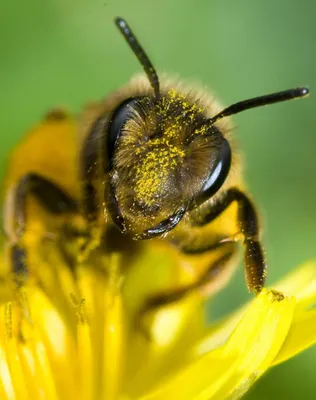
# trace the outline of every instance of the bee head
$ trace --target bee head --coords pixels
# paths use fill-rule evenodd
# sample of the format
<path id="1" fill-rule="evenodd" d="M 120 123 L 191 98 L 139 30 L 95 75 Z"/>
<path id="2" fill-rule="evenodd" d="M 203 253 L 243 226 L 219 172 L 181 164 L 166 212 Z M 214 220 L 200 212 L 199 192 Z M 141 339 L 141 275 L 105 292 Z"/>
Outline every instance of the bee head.
<path id="1" fill-rule="evenodd" d="M 120 229 L 138 234 L 160 223 L 196 206 L 217 192 L 226 179 L 231 163 L 231 152 L 229 144 L 215 125 L 210 125 L 200 105 L 173 88 L 166 92 L 162 92 L 158 99 L 150 95 L 132 97 L 122 102 L 112 114 L 108 127 L 107 144 L 111 186 L 110 200 L 113 220 L 124 222 Z"/>

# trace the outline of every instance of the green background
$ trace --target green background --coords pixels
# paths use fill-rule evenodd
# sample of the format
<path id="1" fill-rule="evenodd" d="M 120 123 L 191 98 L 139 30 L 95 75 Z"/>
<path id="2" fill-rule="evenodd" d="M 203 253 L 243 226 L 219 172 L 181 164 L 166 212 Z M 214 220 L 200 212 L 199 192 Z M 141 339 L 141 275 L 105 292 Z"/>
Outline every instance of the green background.
<path id="1" fill-rule="evenodd" d="M 316 3 L 309 0 L 267 0 L 263 1 L 243 0 L 172 0 L 75 0 L 2 0 L 0 4 L 0 118 L 1 136 L 0 157 L 2 174 L 8 152 L 29 128 L 52 106 L 63 106 L 77 112 L 88 100 L 101 98 L 127 81 L 140 67 L 111 21 L 115 15 L 121 15 L 128 19 L 159 70 L 178 74 L 186 78 L 192 78 L 210 88 L 226 105 L 250 97 L 301 85 L 316 89 L 316 22 Z M 236 134 L 246 161 L 246 179 L 262 214 L 265 231 L 264 240 L 269 259 L 268 283 L 272 282 L 307 259 L 316 257 L 316 184 L 315 179 L 316 111 L 313 93 L 310 98 L 246 112 L 235 117 Z M 316 350 L 312 349 L 269 372 L 248 395 L 247 399 L 314 399 L 316 390 L 315 368 Z M 219 314 L 240 304 L 249 297 L 244 285 L 241 267 L 233 282 L 215 301 L 215 310 Z"/>

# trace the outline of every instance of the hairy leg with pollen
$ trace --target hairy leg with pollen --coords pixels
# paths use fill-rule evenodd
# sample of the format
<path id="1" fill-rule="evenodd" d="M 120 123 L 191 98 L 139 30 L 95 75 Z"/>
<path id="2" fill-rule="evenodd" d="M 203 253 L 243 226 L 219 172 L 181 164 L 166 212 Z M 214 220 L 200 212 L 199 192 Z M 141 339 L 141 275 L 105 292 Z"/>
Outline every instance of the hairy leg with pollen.
<path id="1" fill-rule="evenodd" d="M 231 188 L 225 192 L 223 196 L 214 204 L 208 213 L 204 216 L 203 220 L 194 222 L 194 226 L 203 226 L 211 222 L 227 209 L 232 202 L 237 202 L 238 206 L 238 213 L 237 217 L 241 235 L 243 235 L 245 276 L 248 289 L 253 292 L 258 293 L 261 291 L 265 283 L 266 271 L 266 262 L 264 252 L 260 240 L 260 233 L 258 217 L 255 207 L 247 195 L 242 191 L 236 188 Z"/>
<path id="2" fill-rule="evenodd" d="M 102 143 L 100 143 L 100 137 L 103 127 L 103 117 L 99 117 L 94 123 L 90 132 L 85 139 L 83 143 L 80 155 L 80 166 L 81 194 L 81 212 L 87 223 L 87 233 L 86 238 L 81 247 L 79 261 L 84 261 L 94 249 L 100 245 L 101 239 L 103 232 L 103 221 L 106 217 L 103 211 L 102 216 L 102 222 L 100 226 L 100 213 L 99 211 L 101 202 L 104 210 L 104 203 L 107 199 L 100 199 L 95 185 L 95 181 L 102 182 L 105 176 L 108 172 L 104 159 L 105 155 L 100 153 L 103 148 Z"/>
<path id="3" fill-rule="evenodd" d="M 28 276 L 27 251 L 23 242 L 23 237 L 27 229 L 28 221 L 27 203 L 30 196 L 35 197 L 47 211 L 54 215 L 69 214 L 78 213 L 78 206 L 76 202 L 57 185 L 39 174 L 31 173 L 26 173 L 19 181 L 14 188 L 11 189 L 6 200 L 4 219 L 5 234 L 7 238 L 7 245 L 9 256 L 11 262 L 14 279 L 18 287 L 22 285 L 24 280 Z"/>

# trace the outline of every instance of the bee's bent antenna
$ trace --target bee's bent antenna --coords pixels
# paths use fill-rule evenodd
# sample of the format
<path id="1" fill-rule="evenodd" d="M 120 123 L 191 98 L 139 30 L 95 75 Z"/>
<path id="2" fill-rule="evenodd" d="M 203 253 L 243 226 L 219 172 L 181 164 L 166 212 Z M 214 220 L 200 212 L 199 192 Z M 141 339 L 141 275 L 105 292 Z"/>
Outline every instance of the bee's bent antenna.
<path id="1" fill-rule="evenodd" d="M 228 107 L 207 121 L 209 124 L 213 125 L 219 120 L 225 117 L 242 112 L 242 111 L 257 107 L 263 106 L 275 103 L 303 97 L 307 96 L 309 93 L 309 89 L 304 87 L 299 87 L 297 88 L 291 89 L 280 92 L 275 93 L 254 98 L 245 100 L 234 104 Z"/>
<path id="2" fill-rule="evenodd" d="M 155 69 L 144 50 L 141 46 L 131 29 L 127 23 L 123 18 L 117 17 L 115 19 L 115 23 L 118 28 L 128 43 L 130 47 L 136 56 L 143 67 L 145 72 L 154 91 L 156 99 L 160 99 L 160 92 L 159 79 L 157 73 Z"/>

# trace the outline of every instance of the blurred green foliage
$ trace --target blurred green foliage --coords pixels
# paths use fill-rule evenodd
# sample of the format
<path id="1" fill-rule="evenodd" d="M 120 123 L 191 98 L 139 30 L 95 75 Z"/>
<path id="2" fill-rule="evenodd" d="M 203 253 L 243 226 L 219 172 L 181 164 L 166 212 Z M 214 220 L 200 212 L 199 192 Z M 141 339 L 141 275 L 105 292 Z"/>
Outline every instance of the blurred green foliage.
<path id="1" fill-rule="evenodd" d="M 308 85 L 313 93 L 309 99 L 285 103 L 244 113 L 235 117 L 236 135 L 246 161 L 245 175 L 250 189 L 260 208 L 265 229 L 265 245 L 269 259 L 268 283 L 274 281 L 302 262 L 316 256 L 315 236 L 316 228 L 316 183 L 314 178 L 316 153 L 316 105 L 313 90 L 316 86 L 316 46 L 316 3 L 309 0 L 267 0 L 263 2 L 247 0 L 159 0 L 30 0 L 26 2 L 12 0 L 0 3 L 0 44 L 1 110 L 0 114 L 1 140 L 0 155 L 2 176 L 7 154 L 29 128 L 52 106 L 63 106 L 76 113 L 89 100 L 101 98 L 124 83 L 141 68 L 113 25 L 113 16 L 120 15 L 128 19 L 159 71 L 175 73 L 182 77 L 191 78 L 208 86 L 226 105 L 250 97 L 301 85 Z M 312 349 L 268 373 L 248 395 L 246 399 L 314 399 L 316 390 L 315 368 L 316 350 Z M 247 297 L 241 267 L 233 282 L 214 302 L 212 308 L 218 314 L 240 305 Z"/>

